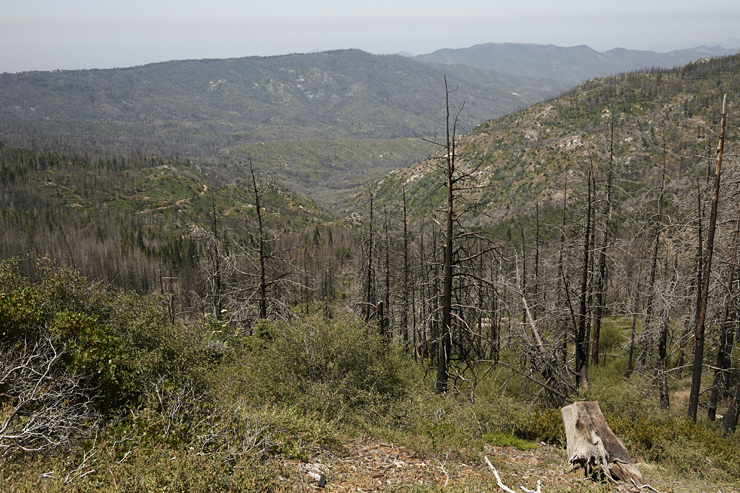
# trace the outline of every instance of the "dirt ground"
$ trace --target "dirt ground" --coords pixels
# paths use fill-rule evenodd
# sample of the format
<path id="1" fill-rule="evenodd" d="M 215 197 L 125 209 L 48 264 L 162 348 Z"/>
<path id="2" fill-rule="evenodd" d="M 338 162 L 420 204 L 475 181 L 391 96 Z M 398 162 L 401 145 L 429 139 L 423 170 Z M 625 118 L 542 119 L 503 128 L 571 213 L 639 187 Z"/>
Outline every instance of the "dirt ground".
<path id="1" fill-rule="evenodd" d="M 536 491 L 539 479 L 542 492 L 622 492 L 638 490 L 624 486 L 599 485 L 585 479 L 578 473 L 569 471 L 564 450 L 542 444 L 536 450 L 522 451 L 513 447 L 494 447 L 487 444 L 479 460 L 467 463 L 444 456 L 422 458 L 408 448 L 366 437 L 345 443 L 342 452 L 315 449 L 307 463 L 296 459 L 280 459 L 277 463 L 279 477 L 275 485 L 280 491 L 391 492 L 424 492 L 444 490 L 454 492 L 484 492 L 505 491 L 497 485 L 495 477 L 484 461 L 485 455 L 499 472 L 503 484 L 514 491 L 525 491 L 520 486 Z M 693 492 L 698 493 L 740 493 L 740 490 L 719 485 L 704 485 L 689 480 L 685 482 L 668 480 L 656 467 L 638 462 L 641 472 L 650 486 L 661 493 Z M 652 491 L 644 487 L 643 491 Z"/>
<path id="2" fill-rule="evenodd" d="M 489 488 L 496 485 L 494 475 L 482 460 L 470 464 L 452 460 L 443 455 L 429 458 L 421 458 L 407 448 L 369 438 L 361 438 L 345 444 L 343 453 L 319 450 L 307 463 L 294 459 L 279 460 L 280 474 L 278 488 L 297 491 L 313 491 L 318 490 L 344 492 L 406 491 L 433 491 L 447 488 L 460 491 L 493 491 Z M 522 451 L 512 447 L 494 447 L 486 445 L 485 454 L 500 473 L 503 483 L 513 489 L 519 490 L 520 485 L 535 491 L 537 479 L 541 481 L 544 491 L 566 491 L 569 485 L 582 481 L 567 473 L 565 466 L 565 452 L 543 444 L 536 450 Z M 323 474 L 326 482 L 324 488 L 318 487 Z"/>

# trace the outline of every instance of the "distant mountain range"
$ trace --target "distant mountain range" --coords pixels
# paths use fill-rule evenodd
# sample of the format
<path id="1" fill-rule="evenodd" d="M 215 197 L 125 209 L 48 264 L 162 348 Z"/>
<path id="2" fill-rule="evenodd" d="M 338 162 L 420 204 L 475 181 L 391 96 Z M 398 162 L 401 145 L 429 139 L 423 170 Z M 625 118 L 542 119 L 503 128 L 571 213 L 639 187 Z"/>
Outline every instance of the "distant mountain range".
<path id="1" fill-rule="evenodd" d="M 708 48 L 661 53 L 616 49 L 601 54 L 585 46 L 565 48 L 550 45 L 486 44 L 460 50 L 444 50 L 412 58 L 396 55 L 372 55 L 355 49 L 306 54 L 214 60 L 174 61 L 120 69 L 9 73 L 0 74 L 0 141 L 12 146 L 64 141 L 81 150 L 90 149 L 113 153 L 175 154 L 212 162 L 230 162 L 252 156 L 263 173 L 327 205 L 343 193 L 428 156 L 431 150 L 413 137 L 442 135 L 444 112 L 444 76 L 455 89 L 455 100 L 466 105 L 457 127 L 460 135 L 483 122 L 518 110 L 561 93 L 585 79 L 650 67 L 671 67 L 725 52 L 720 49 Z"/>
<path id="2" fill-rule="evenodd" d="M 394 139 L 435 132 L 440 126 L 445 75 L 467 103 L 467 114 L 461 124 L 467 131 L 480 122 L 518 109 L 567 88 L 567 84 L 494 73 L 488 70 L 456 65 L 433 66 L 395 55 L 379 56 L 356 50 L 343 50 L 312 54 L 209 60 L 174 61 L 122 69 L 33 72 L 0 75 L 0 136 L 39 134 L 103 137 L 134 140 L 139 145 L 150 144 L 211 154 L 222 148 L 269 140 L 305 138 L 320 139 Z"/>
<path id="3" fill-rule="evenodd" d="M 630 50 L 618 48 L 603 52 L 599 52 L 587 46 L 563 47 L 552 45 L 518 44 L 506 43 L 488 43 L 462 49 L 442 49 L 429 54 L 419 55 L 413 58 L 426 63 L 464 64 L 505 74 L 537 78 L 545 78 L 557 80 L 572 86 L 589 79 L 649 68 L 673 68 L 701 58 L 724 56 L 736 54 L 739 50 L 703 46 L 691 49 L 677 50 L 664 53 L 649 51 Z"/>

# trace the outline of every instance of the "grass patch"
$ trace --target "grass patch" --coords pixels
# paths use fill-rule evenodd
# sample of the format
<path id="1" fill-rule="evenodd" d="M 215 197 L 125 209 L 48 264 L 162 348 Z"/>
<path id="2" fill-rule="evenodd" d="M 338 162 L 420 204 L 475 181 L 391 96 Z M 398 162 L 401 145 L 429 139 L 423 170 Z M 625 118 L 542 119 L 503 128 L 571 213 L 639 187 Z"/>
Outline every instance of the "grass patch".
<path id="1" fill-rule="evenodd" d="M 490 433 L 485 434 L 483 438 L 487 444 L 496 446 L 515 447 L 520 450 L 532 450 L 538 448 L 537 444 L 523 440 L 512 435 L 501 431 L 495 431 Z"/>

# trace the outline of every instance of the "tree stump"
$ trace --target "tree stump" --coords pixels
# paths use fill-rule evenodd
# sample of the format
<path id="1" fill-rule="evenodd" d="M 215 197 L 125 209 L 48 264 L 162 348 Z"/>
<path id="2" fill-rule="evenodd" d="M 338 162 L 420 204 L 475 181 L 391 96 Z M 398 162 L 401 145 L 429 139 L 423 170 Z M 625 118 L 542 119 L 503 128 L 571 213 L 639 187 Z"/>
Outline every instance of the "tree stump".
<path id="1" fill-rule="evenodd" d="M 629 454 L 621 441 L 611 430 L 607 424 L 597 402 L 576 402 L 561 409 L 565 427 L 567 443 L 567 452 L 569 461 L 574 467 L 583 469 L 587 477 L 600 480 L 608 480 L 614 483 L 623 482 L 631 485 L 633 480 L 637 487 L 644 486 L 644 480 L 639 470 L 630 458 Z"/>

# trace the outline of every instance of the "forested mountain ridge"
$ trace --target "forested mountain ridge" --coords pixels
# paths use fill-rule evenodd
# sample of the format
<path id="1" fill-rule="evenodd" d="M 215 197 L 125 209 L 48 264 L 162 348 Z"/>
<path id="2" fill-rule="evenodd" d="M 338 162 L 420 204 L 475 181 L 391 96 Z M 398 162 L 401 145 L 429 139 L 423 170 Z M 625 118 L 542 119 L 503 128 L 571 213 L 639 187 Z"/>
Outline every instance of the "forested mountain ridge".
<path id="1" fill-rule="evenodd" d="M 258 146 L 267 142 L 270 151 L 261 168 L 273 178 L 328 205 L 343 190 L 382 176 L 390 170 L 416 162 L 429 155 L 429 148 L 417 141 L 408 142 L 416 134 L 438 134 L 441 109 L 435 104 L 445 74 L 468 100 L 468 110 L 460 128 L 471 129 L 480 122 L 516 110 L 567 88 L 566 84 L 499 74 L 466 66 L 432 67 L 398 55 L 376 56 L 354 49 L 320 53 L 213 60 L 172 61 L 122 69 L 39 72 L 0 74 L 0 142 L 29 147 L 35 139 L 41 142 L 64 141 L 80 149 L 104 149 L 108 152 L 187 156 L 215 162 L 218 155 L 235 148 L 237 154 L 264 153 Z M 330 169 L 339 180 L 316 179 Z M 317 156 L 315 149 L 332 149 Z"/>
<path id="2" fill-rule="evenodd" d="M 582 183 L 590 157 L 601 170 L 608 160 L 609 128 L 613 117 L 615 128 L 614 140 L 615 170 L 620 176 L 637 184 L 647 184 L 657 173 L 665 143 L 668 153 L 667 174 L 676 179 L 697 173 L 693 167 L 703 159 L 711 156 L 716 146 L 720 108 L 723 94 L 728 93 L 728 118 L 730 122 L 738 120 L 737 96 L 740 92 L 740 55 L 700 61 L 672 70 L 652 70 L 592 80 L 584 83 L 558 97 L 506 116 L 482 124 L 460 138 L 457 145 L 458 158 L 464 167 L 477 169 L 473 185 L 479 187 L 469 198 L 480 204 L 469 220 L 481 225 L 490 224 L 510 215 L 531 211 L 534 204 L 558 207 L 562 200 L 567 175 L 569 188 Z M 396 170 L 379 183 L 376 193 L 378 204 L 400 200 L 401 185 L 405 185 L 410 210 L 418 217 L 428 216 L 441 202 L 441 196 L 435 191 L 440 178 L 437 158 L 431 158 L 411 167 Z M 726 138 L 732 157 L 737 142 L 738 125 L 730 123 Z M 358 197 L 354 203 L 358 206 L 367 199 Z M 452 102 L 458 106 L 464 101 L 455 97 Z"/>
<path id="3" fill-rule="evenodd" d="M 461 49 L 443 49 L 427 54 L 419 55 L 414 58 L 426 63 L 461 64 L 508 74 L 539 78 L 548 78 L 569 83 L 573 85 L 589 79 L 650 68 L 659 68 L 668 69 L 686 64 L 694 60 L 735 54 L 739 50 L 732 50 L 716 47 L 698 47 L 691 49 L 676 50 L 665 53 L 617 48 L 603 52 L 599 52 L 585 45 L 569 47 L 545 45 L 507 43 L 487 43 Z"/>
<path id="4" fill-rule="evenodd" d="M 211 60 L 174 61 L 120 69 L 10 73 L 0 74 L 0 132 L 5 135 L 27 135 L 31 133 L 98 139 L 127 140 L 144 147 L 154 144 L 159 152 L 171 151 L 212 154 L 221 148 L 269 140 L 305 138 L 338 139 L 383 139 L 412 137 L 414 133 L 430 133 L 438 128 L 436 117 L 439 111 L 432 101 L 443 75 L 460 85 L 460 91 L 469 100 L 470 110 L 464 125 L 469 128 L 480 122 L 522 107 L 565 88 L 565 84 L 502 75 L 467 67 L 434 68 L 397 55 L 377 56 L 354 49 L 321 53 Z"/>
<path id="5" fill-rule="evenodd" d="M 577 80 L 563 74 L 578 74 L 578 78 L 608 72 L 618 72 L 658 62 L 641 52 L 622 51 L 630 56 L 610 57 L 611 63 L 594 62 L 604 57 L 587 47 L 567 48 L 531 45 L 479 45 L 439 59 L 441 52 L 414 59 L 392 55 L 373 55 L 354 49 L 311 54 L 208 60 L 173 61 L 129 68 L 0 74 L 0 140 L 9 145 L 28 145 L 31 139 L 67 141 L 78 148 L 101 149 L 126 154 L 133 150 L 147 154 L 189 156 L 216 162 L 218 155 L 261 155 L 263 173 L 327 206 L 344 193 L 394 170 L 428 157 L 431 148 L 413 139 L 415 135 L 440 135 L 442 111 L 438 103 L 444 75 L 466 106 L 457 129 L 462 133 L 493 117 L 501 116 L 567 89 Z M 543 69 L 555 63 L 561 72 L 555 74 L 563 80 L 539 79 L 502 73 L 548 73 L 521 69 L 520 64 L 533 64 Z M 698 52 L 686 52 L 682 58 L 661 58 L 666 65 L 703 54 Z M 322 178 L 329 171 L 339 179 L 328 181 Z"/>

